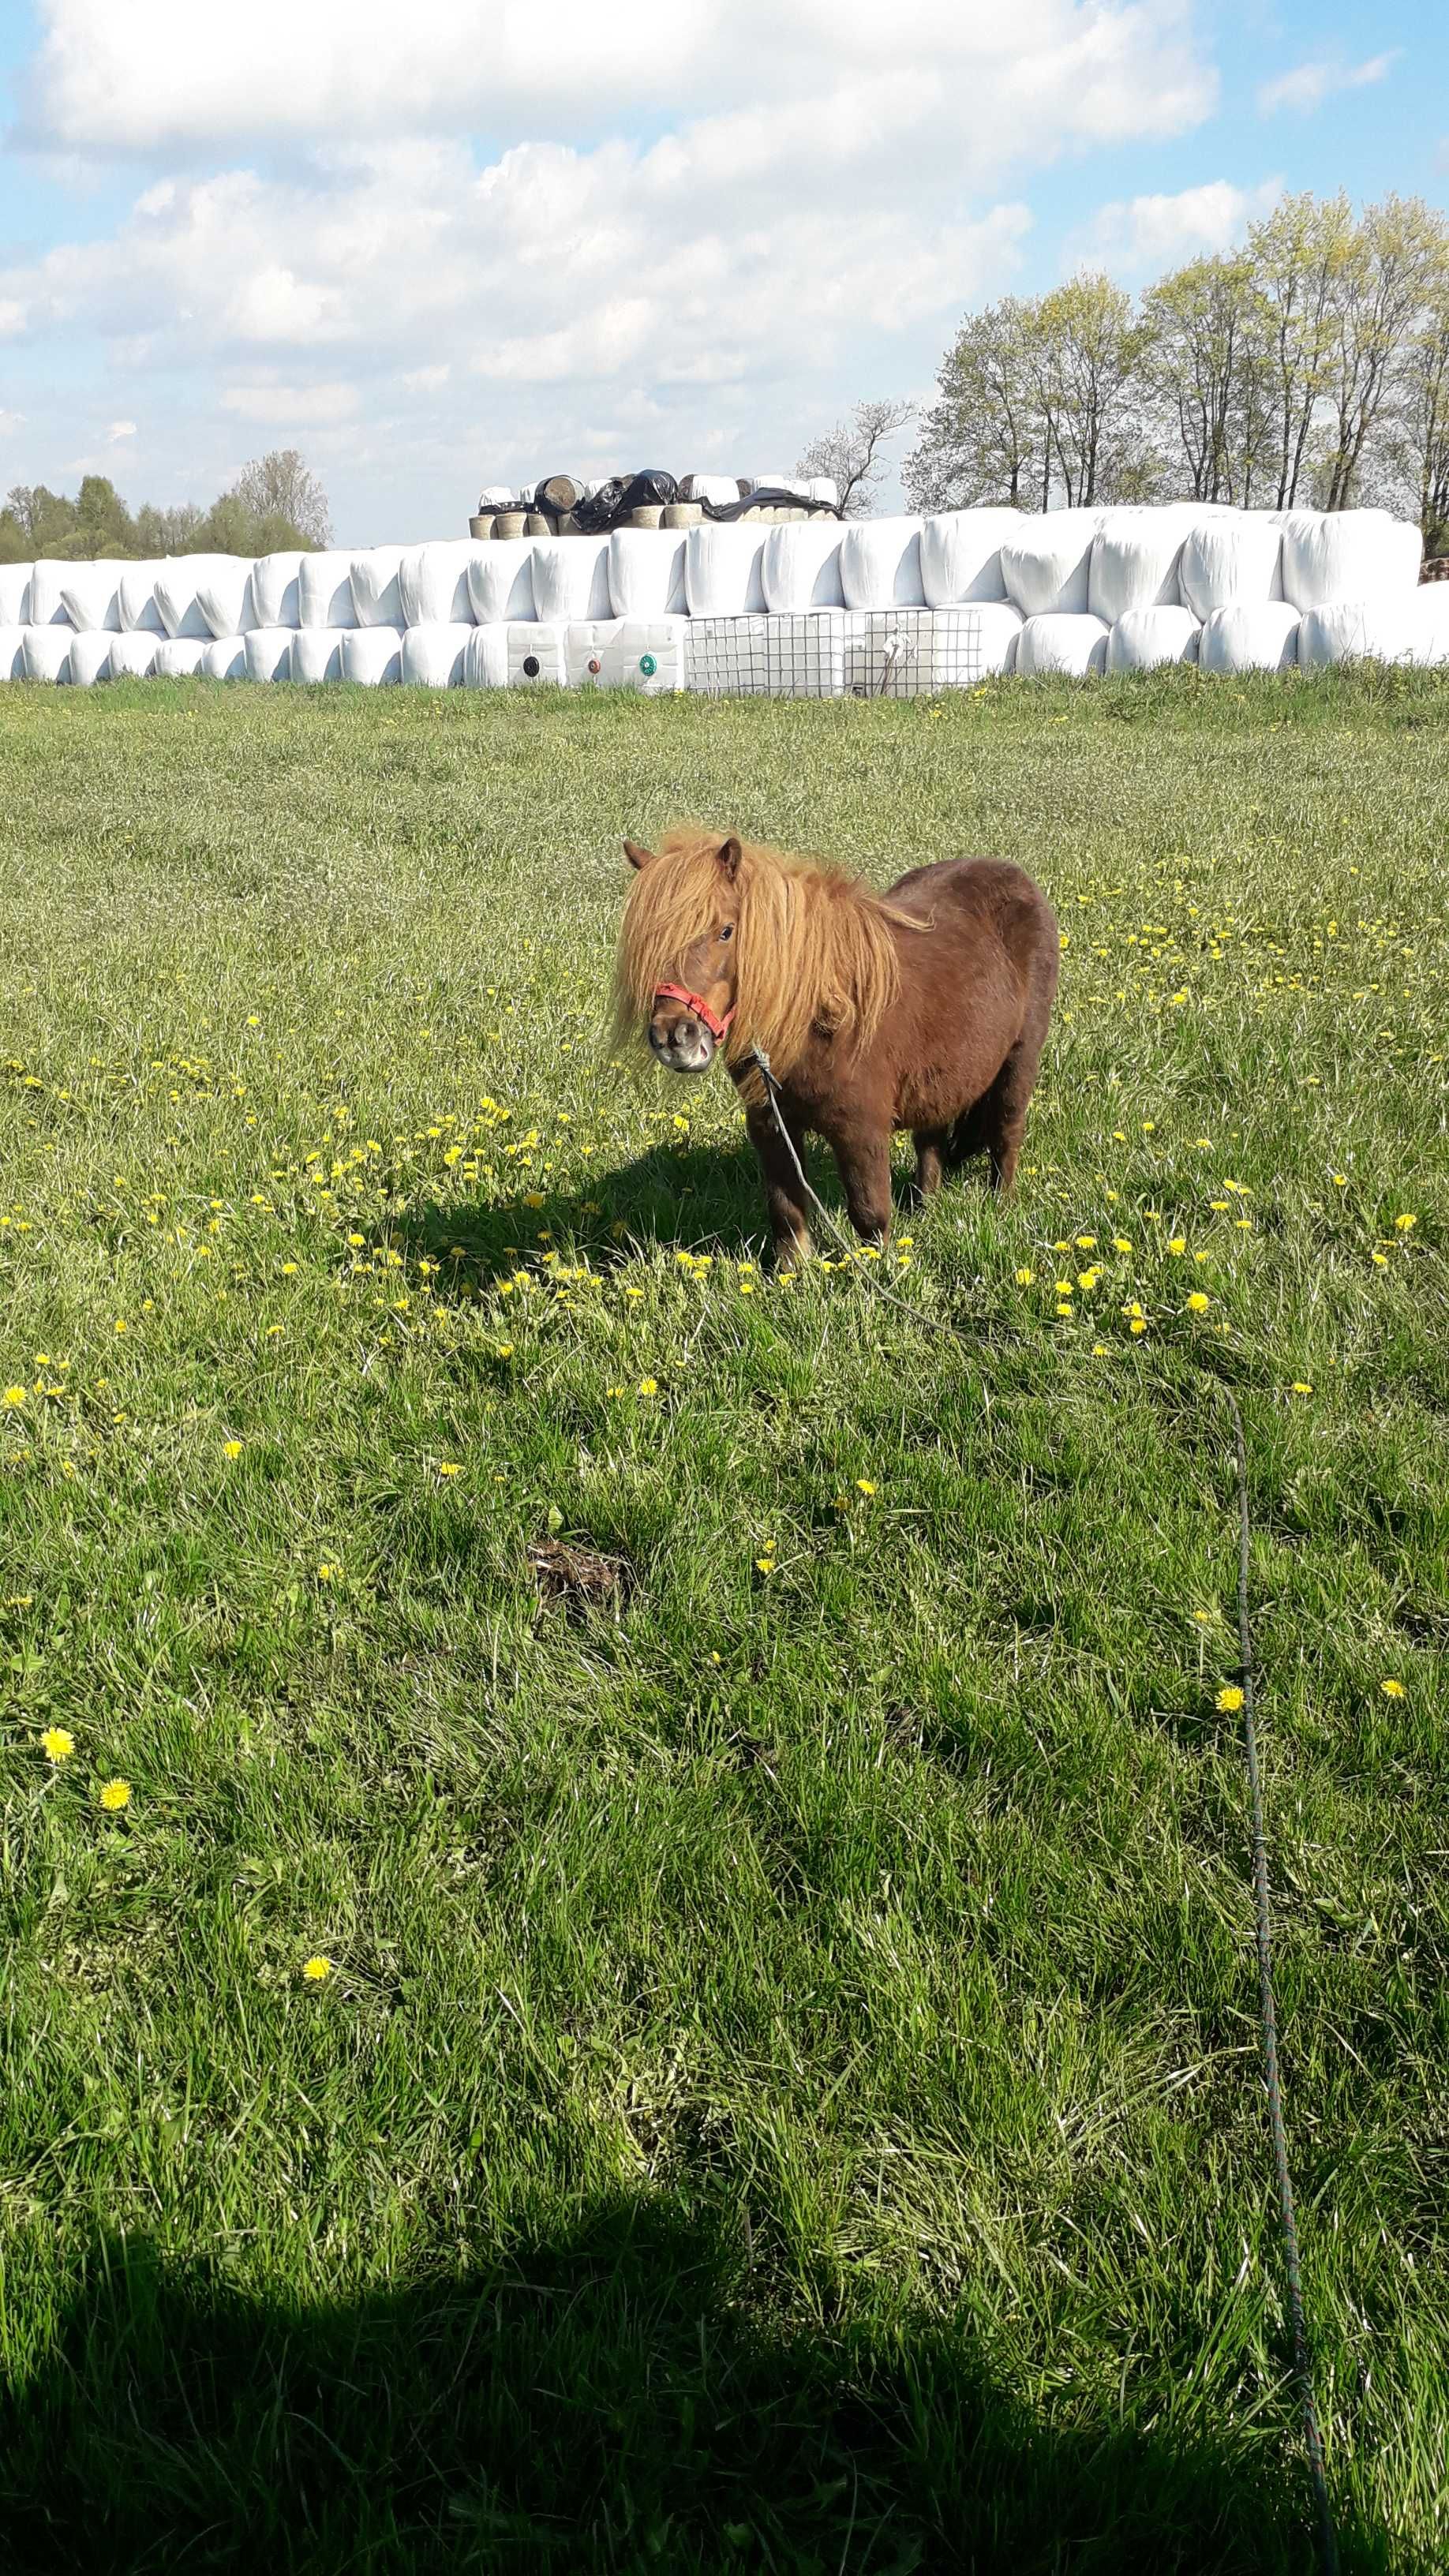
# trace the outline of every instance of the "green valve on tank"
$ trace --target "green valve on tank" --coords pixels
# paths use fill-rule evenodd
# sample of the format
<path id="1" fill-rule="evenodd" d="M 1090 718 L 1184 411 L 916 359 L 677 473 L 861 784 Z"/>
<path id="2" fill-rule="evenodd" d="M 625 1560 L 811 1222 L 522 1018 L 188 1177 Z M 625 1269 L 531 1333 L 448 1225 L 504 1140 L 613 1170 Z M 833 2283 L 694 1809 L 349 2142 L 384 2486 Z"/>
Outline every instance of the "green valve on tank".
<path id="1" fill-rule="evenodd" d="M 656 675 L 658 667 L 657 658 L 651 653 L 645 653 L 640 657 L 639 668 L 643 677 L 650 678 Z"/>

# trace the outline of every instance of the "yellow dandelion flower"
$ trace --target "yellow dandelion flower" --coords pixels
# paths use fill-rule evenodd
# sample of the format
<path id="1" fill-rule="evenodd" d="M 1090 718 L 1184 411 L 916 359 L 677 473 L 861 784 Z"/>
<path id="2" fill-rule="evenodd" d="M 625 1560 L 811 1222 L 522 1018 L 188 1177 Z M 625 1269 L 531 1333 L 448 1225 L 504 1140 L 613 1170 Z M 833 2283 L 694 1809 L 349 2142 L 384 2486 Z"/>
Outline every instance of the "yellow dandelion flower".
<path id="1" fill-rule="evenodd" d="M 1395 1220 L 1395 1226 L 1397 1231 L 1406 1232 L 1412 1230 L 1417 1223 L 1417 1216 L 1413 1213 L 1406 1212 L 1400 1214 Z"/>
<path id="2" fill-rule="evenodd" d="M 75 1749 L 73 1736 L 66 1729 L 55 1727 L 44 1730 L 40 1738 L 41 1747 L 47 1759 L 54 1764 L 61 1764 L 71 1758 Z"/>
<path id="3" fill-rule="evenodd" d="M 226 1441 L 222 1444 L 224 1455 L 229 1459 L 234 1460 L 242 1454 L 243 1444 L 241 1440 L 233 1438 Z"/>
<path id="4" fill-rule="evenodd" d="M 1147 1327 L 1145 1320 L 1140 1317 L 1134 1317 L 1130 1320 L 1129 1329 L 1132 1336 L 1139 1336 L 1145 1334 Z"/>
<path id="5" fill-rule="evenodd" d="M 1197 1312 L 1206 1311 L 1210 1303 L 1209 1298 L 1204 1292 L 1191 1292 L 1186 1301 L 1190 1311 Z"/>
<path id="6" fill-rule="evenodd" d="M 313 1954 L 302 1965 L 301 1973 L 304 1979 L 311 1982 L 323 1982 L 333 1973 L 333 1961 L 324 1954 Z"/>
<path id="7" fill-rule="evenodd" d="M 1347 1174 L 1335 1172 L 1330 1175 L 1334 1186 L 1345 1189 L 1347 1185 Z"/>
<path id="8" fill-rule="evenodd" d="M 454 1462 L 439 1462 L 437 1466 L 437 1473 L 442 1478 L 451 1478 L 463 1473 L 461 1464 Z"/>
<path id="9" fill-rule="evenodd" d="M 324 1561 L 319 1564 L 317 1571 L 319 1580 L 325 1582 L 331 1582 L 339 1576 L 342 1570 L 340 1564 L 334 1561 Z"/>
<path id="10" fill-rule="evenodd" d="M 1132 1252 L 1133 1246 L 1130 1239 L 1118 1236 L 1113 1238 L 1113 1249 L 1120 1255 L 1126 1255 Z"/>
<path id="11" fill-rule="evenodd" d="M 1097 1243 L 1097 1238 L 1089 1234 L 1080 1234 L 1075 1240 L 1076 1248 L 1087 1251 L 1095 1250 Z"/>
<path id="12" fill-rule="evenodd" d="M 874 1495 L 877 1489 L 874 1481 L 864 1477 L 859 1477 L 855 1480 L 857 1490 L 862 1494 L 868 1497 Z"/>
<path id="13" fill-rule="evenodd" d="M 1295 1395 L 1310 1396 L 1314 1391 L 1312 1383 L 1305 1381 L 1293 1381 L 1290 1389 Z"/>
<path id="14" fill-rule="evenodd" d="M 2 1401 L 5 1407 L 16 1408 L 24 1405 L 26 1401 L 26 1388 L 22 1385 L 16 1384 L 5 1388 Z"/>
<path id="15" fill-rule="evenodd" d="M 769 1556 L 760 1556 L 755 1560 L 756 1568 L 762 1575 L 770 1575 L 777 1570 L 773 1557 Z"/>
<path id="16" fill-rule="evenodd" d="M 1023 1266 L 1017 1269 L 1015 1273 L 1015 1281 L 1017 1285 L 1024 1287 L 1033 1284 L 1035 1274 L 1031 1268 Z"/>
<path id="17" fill-rule="evenodd" d="M 1109 1346 L 1097 1342 L 1092 1349 L 1092 1356 L 1110 1356 Z"/>
<path id="18" fill-rule="evenodd" d="M 1406 1697 L 1405 1687 L 1399 1679 L 1390 1678 L 1382 1681 L 1380 1686 L 1383 1695 L 1396 1699 Z"/>
<path id="19" fill-rule="evenodd" d="M 1388 1256 L 1381 1251 L 1375 1250 L 1371 1254 L 1371 1259 L 1374 1265 L 1385 1267 L 1389 1266 Z"/>
<path id="20" fill-rule="evenodd" d="M 1058 1318 L 1063 1319 L 1071 1319 L 1076 1311 L 1069 1301 L 1063 1300 L 1058 1302 L 1055 1311 Z"/>
<path id="21" fill-rule="evenodd" d="M 1228 1686 L 1219 1690 L 1215 1704 L 1219 1712 L 1226 1713 L 1236 1713 L 1244 1707 L 1244 1693 L 1241 1687 Z"/>
<path id="22" fill-rule="evenodd" d="M 645 1397 L 652 1397 L 658 1393 L 658 1381 L 652 1377 L 644 1377 L 638 1384 L 638 1393 Z"/>
<path id="23" fill-rule="evenodd" d="M 514 1346 L 510 1341 L 495 1345 L 496 1356 L 504 1360 L 513 1354 Z"/>
<path id="24" fill-rule="evenodd" d="M 115 1777 L 103 1784 L 99 1792 L 99 1801 L 103 1809 L 112 1813 L 121 1811 L 129 1805 L 132 1793 L 131 1784 L 123 1778 Z"/>
<path id="25" fill-rule="evenodd" d="M 349 1246 L 355 1249 L 360 1248 L 364 1245 L 365 1239 L 362 1233 L 354 1231 L 348 1233 L 347 1240 Z"/>
<path id="26" fill-rule="evenodd" d="M 1180 1257 L 1187 1251 L 1186 1240 L 1183 1236 L 1174 1236 L 1168 1240 L 1167 1249 L 1169 1254 L 1175 1257 Z"/>

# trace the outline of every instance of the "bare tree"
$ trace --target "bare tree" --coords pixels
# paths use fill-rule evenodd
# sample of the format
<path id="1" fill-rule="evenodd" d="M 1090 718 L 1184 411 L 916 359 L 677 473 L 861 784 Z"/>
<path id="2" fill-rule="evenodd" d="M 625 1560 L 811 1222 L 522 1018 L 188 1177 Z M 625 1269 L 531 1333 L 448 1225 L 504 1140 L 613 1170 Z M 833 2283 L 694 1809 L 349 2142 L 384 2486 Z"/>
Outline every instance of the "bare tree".
<path id="1" fill-rule="evenodd" d="M 1396 371 L 1433 286 L 1437 261 L 1445 239 L 1445 223 L 1421 200 L 1390 196 L 1382 205 L 1368 208 L 1336 273 L 1332 291 L 1333 342 L 1323 390 L 1333 414 L 1331 447 L 1326 460 L 1325 506 L 1331 511 L 1350 506 L 1367 445 L 1393 392 Z"/>
<path id="2" fill-rule="evenodd" d="M 312 545 L 326 547 L 332 538 L 328 502 L 320 481 L 310 472 L 298 450 L 271 451 L 244 466 L 231 496 L 258 520 L 284 520 Z"/>
<path id="3" fill-rule="evenodd" d="M 1403 357 L 1398 384 L 1398 405 L 1391 440 L 1393 459 L 1418 515 L 1428 552 L 1449 552 L 1449 230 L 1446 226 L 1417 328 Z"/>
<path id="4" fill-rule="evenodd" d="M 855 406 L 850 418 L 810 444 L 793 469 L 799 477 L 827 476 L 835 481 L 840 511 L 845 518 L 870 516 L 889 465 L 884 451 L 889 441 L 914 417 L 914 406 L 906 402 L 862 401 Z"/>

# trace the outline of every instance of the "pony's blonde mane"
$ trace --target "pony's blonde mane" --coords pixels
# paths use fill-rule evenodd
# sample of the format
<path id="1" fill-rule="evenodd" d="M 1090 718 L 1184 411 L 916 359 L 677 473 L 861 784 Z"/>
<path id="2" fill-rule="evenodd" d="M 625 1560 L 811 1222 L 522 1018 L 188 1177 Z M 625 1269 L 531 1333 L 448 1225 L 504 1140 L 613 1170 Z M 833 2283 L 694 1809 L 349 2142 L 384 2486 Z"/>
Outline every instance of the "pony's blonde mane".
<path id="1" fill-rule="evenodd" d="M 736 1013 L 722 1051 L 731 1069 L 742 1067 L 756 1047 L 768 1052 L 774 1072 L 784 1078 L 805 1052 L 814 1028 L 829 1028 L 852 1049 L 869 1045 L 900 987 L 895 929 L 921 930 L 922 918 L 896 908 L 835 866 L 770 847 L 745 843 L 732 889 L 721 872 L 718 855 L 724 835 L 691 825 L 672 828 L 633 880 L 621 927 L 615 974 L 614 1036 L 621 1043 L 641 1034 L 660 984 L 678 980 L 688 950 L 728 911 L 735 920 Z"/>

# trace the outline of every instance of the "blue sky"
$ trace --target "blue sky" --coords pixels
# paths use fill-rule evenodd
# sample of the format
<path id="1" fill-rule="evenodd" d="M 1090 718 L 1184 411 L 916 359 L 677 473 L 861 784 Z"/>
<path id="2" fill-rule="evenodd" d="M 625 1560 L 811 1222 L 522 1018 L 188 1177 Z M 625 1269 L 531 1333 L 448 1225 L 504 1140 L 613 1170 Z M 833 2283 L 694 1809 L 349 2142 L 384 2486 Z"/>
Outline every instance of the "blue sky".
<path id="1" fill-rule="evenodd" d="M 0 486 L 107 470 L 130 500 L 208 500 L 262 447 L 297 444 L 324 478 L 343 544 L 461 532 L 481 481 L 649 463 L 740 472 L 783 469 L 860 394 L 924 397 L 960 313 L 1002 292 L 1041 289 L 1088 261 L 1135 283 L 1196 251 L 1221 247 L 1282 188 L 1449 198 L 1449 108 L 1443 7 L 1174 0 L 1015 0 L 1010 12 L 931 0 L 678 0 L 642 64 L 593 0 L 554 0 L 547 62 L 538 62 L 537 10 L 523 1 L 253 0 L 245 14 L 198 8 L 195 0 L 9 0 L 0 29 Z"/>

